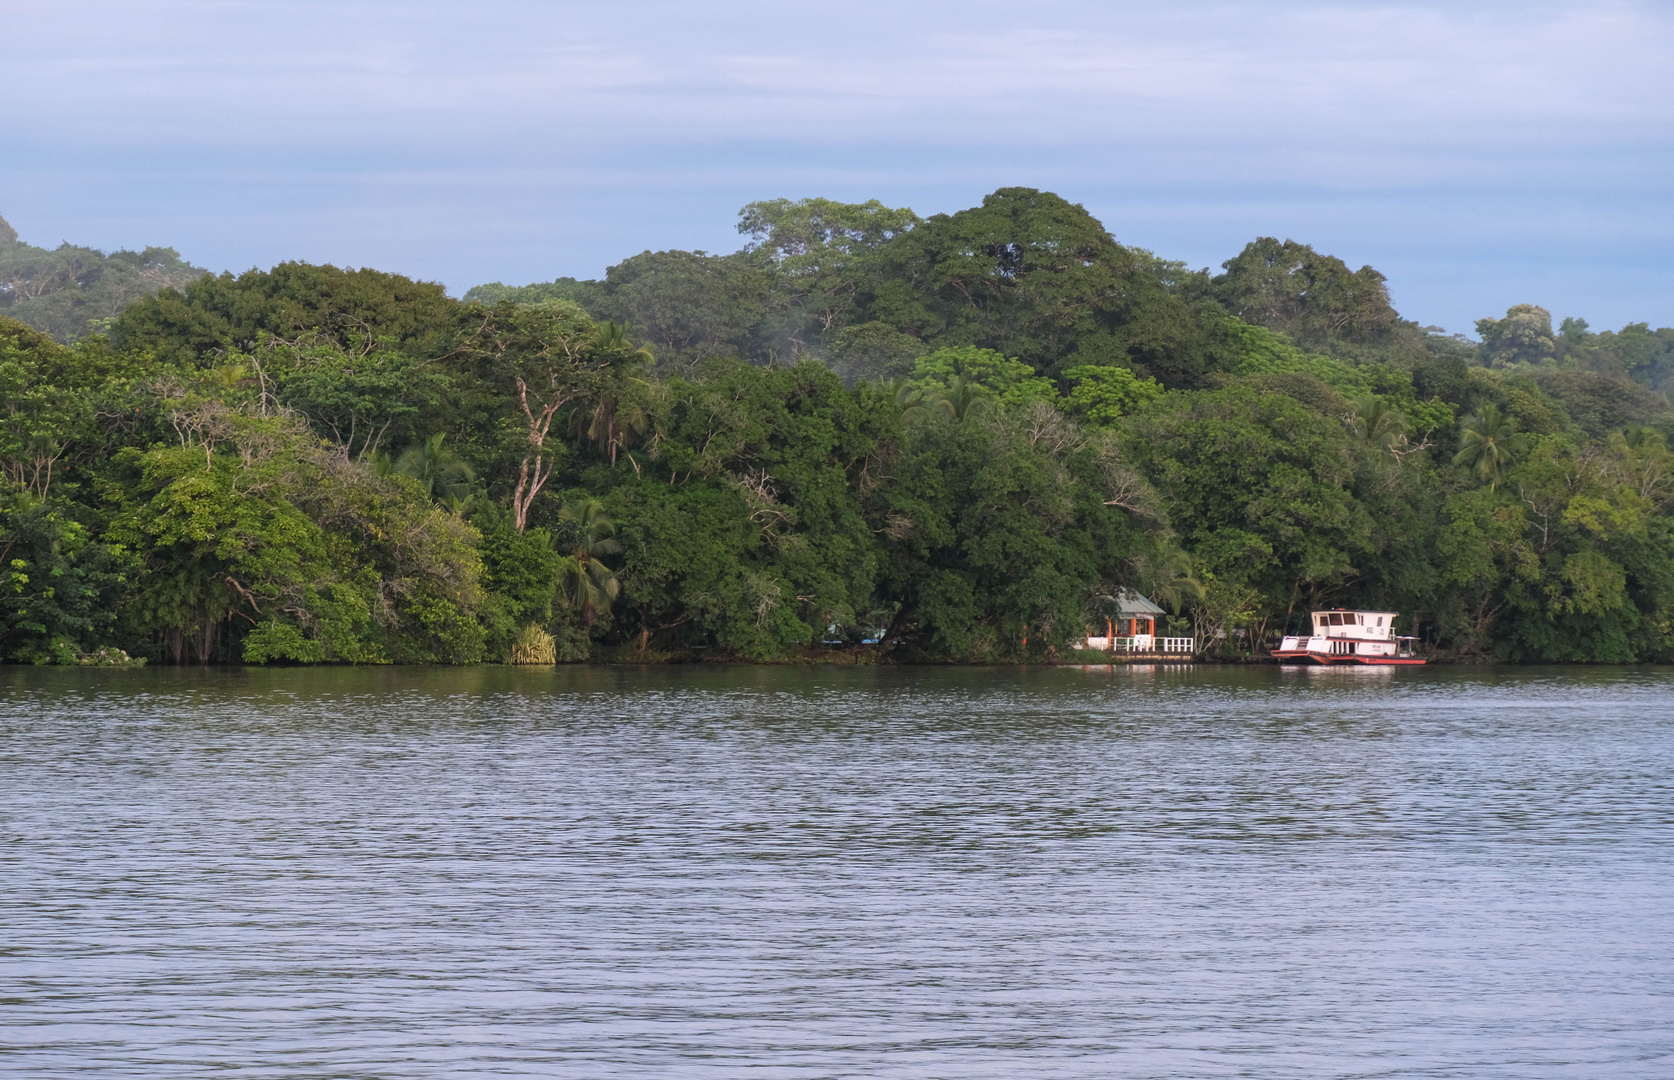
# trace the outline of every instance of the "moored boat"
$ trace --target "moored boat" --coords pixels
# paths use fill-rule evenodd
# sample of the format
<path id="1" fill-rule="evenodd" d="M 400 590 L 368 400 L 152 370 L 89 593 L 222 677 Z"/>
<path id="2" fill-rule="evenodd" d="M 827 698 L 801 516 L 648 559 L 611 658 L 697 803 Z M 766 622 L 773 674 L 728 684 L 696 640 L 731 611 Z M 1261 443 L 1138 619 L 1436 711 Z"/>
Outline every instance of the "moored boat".
<path id="1" fill-rule="evenodd" d="M 1423 665 L 1426 659 L 1415 655 L 1412 638 L 1394 635 L 1394 624 L 1398 613 L 1336 609 L 1312 612 L 1313 634 L 1306 636 L 1286 636 L 1272 655 L 1282 661 L 1295 660 L 1324 664 L 1353 663 L 1369 665 Z"/>

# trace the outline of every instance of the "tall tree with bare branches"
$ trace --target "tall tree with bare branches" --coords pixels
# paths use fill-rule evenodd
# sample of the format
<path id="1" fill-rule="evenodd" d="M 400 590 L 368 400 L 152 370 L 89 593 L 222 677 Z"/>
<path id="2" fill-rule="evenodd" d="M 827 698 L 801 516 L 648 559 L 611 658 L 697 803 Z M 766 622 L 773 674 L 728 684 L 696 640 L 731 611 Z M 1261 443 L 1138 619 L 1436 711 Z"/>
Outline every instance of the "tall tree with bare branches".
<path id="1" fill-rule="evenodd" d="M 551 477 L 559 445 L 547 443 L 554 420 L 567 406 L 599 396 L 623 367 L 646 358 L 647 354 L 632 347 L 621 328 L 609 323 L 595 324 L 577 305 L 562 301 L 522 306 L 509 303 L 470 310 L 473 325 L 462 348 L 478 356 L 489 373 L 509 381 L 513 406 L 522 422 L 524 444 L 512 497 L 513 524 L 519 534 L 526 530 L 532 505 Z"/>

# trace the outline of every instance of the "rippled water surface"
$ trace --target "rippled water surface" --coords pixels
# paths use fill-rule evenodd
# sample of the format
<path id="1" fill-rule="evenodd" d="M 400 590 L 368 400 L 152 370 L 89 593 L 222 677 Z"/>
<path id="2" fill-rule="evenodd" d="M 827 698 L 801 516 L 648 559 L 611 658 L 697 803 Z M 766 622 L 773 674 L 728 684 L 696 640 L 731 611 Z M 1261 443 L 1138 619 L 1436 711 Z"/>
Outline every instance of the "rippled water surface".
<path id="1" fill-rule="evenodd" d="M 295 1077 L 1674 1077 L 1674 675 L 1657 671 L 590 669 L 0 672 L 0 1072 L 16 1076 Z"/>

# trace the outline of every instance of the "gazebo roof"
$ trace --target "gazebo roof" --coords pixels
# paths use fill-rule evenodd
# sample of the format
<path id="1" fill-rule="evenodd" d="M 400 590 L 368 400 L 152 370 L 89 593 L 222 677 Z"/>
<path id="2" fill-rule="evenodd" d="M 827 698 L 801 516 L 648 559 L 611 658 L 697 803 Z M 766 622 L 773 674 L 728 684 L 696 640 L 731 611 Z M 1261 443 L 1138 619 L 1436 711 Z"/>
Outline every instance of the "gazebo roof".
<path id="1" fill-rule="evenodd" d="M 1116 593 L 1118 617 L 1124 618 L 1161 616 L 1165 611 L 1137 591 L 1128 588 L 1121 588 Z"/>

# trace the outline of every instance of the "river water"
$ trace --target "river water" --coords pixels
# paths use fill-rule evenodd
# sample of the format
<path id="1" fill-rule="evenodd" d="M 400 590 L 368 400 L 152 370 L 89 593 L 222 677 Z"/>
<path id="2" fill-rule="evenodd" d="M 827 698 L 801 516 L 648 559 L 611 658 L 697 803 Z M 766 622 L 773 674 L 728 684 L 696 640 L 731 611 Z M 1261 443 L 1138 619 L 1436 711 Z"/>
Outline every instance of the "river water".
<path id="1" fill-rule="evenodd" d="M 1674 1077 L 1674 674 L 1662 670 L 883 669 L 670 668 L 0 671 L 0 1071 L 9 1076 L 264 1077 L 1653 1077 Z"/>

